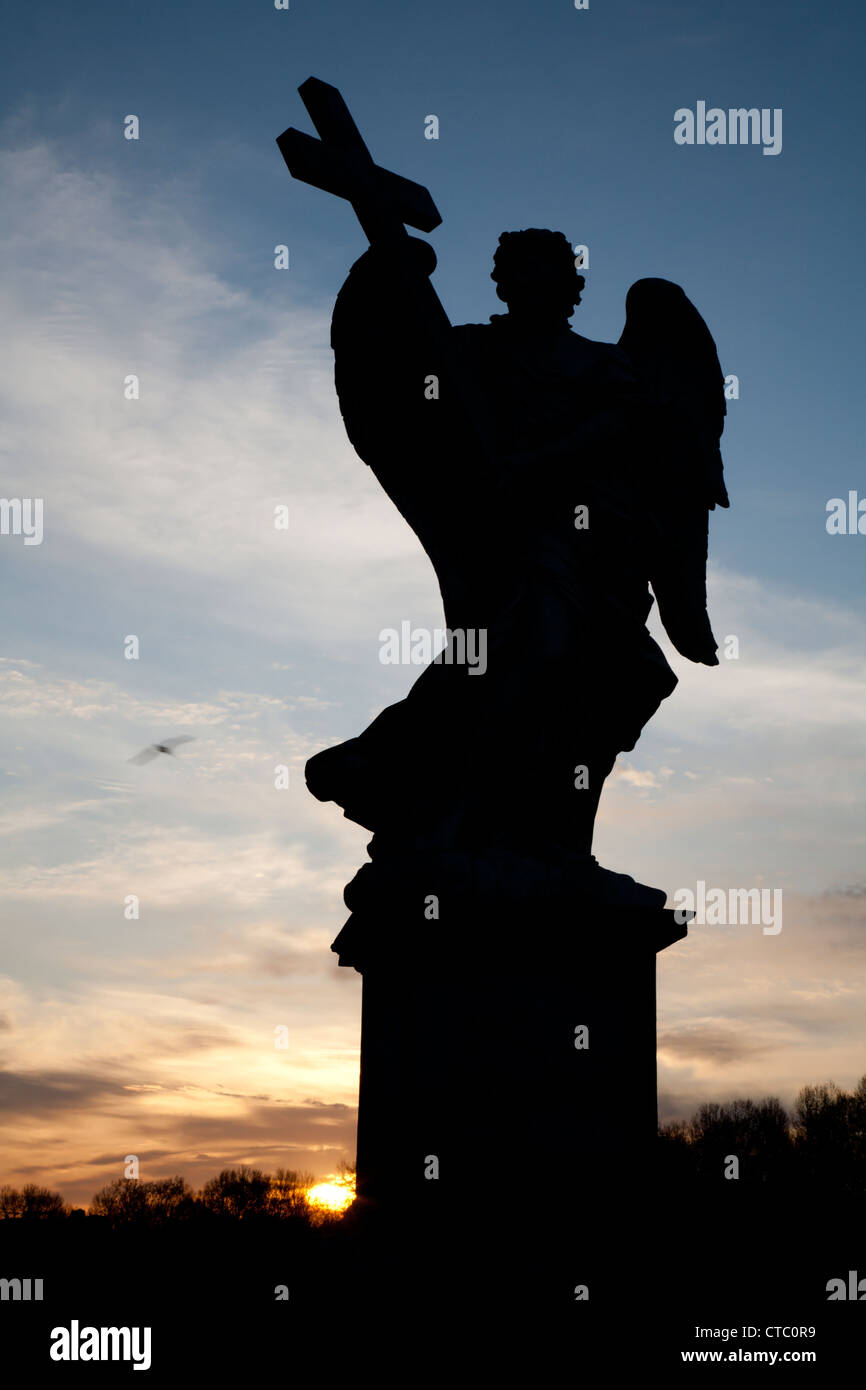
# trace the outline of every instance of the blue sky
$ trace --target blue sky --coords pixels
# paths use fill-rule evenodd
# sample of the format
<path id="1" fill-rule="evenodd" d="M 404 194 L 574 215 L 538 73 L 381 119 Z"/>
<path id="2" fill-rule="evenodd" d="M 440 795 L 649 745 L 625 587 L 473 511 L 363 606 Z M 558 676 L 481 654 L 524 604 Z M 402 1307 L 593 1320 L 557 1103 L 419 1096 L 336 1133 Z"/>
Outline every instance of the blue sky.
<path id="1" fill-rule="evenodd" d="M 693 882 L 784 888 L 784 932 L 698 929 L 662 963 L 660 1001 L 662 1113 L 677 1114 L 702 1098 L 779 1091 L 829 1076 L 849 1085 L 864 1071 L 862 930 L 866 537 L 826 534 L 826 501 L 866 487 L 863 463 L 861 10 L 797 4 L 590 3 L 398 5 L 296 2 L 281 12 L 263 3 L 19 8 L 7 30 L 2 135 L 3 495 L 45 497 L 45 541 L 36 548 L 2 536 L 2 829 L 10 1142 L 0 1177 L 41 1176 L 84 1200 L 135 1151 L 147 1170 L 206 1177 L 224 1162 L 293 1163 L 327 1174 L 352 1151 L 360 980 L 332 963 L 326 948 L 344 919 L 340 889 L 362 858 L 366 834 L 305 794 L 301 767 L 312 751 L 358 731 L 417 674 L 378 663 L 382 627 L 440 622 L 436 585 L 423 554 L 344 438 L 332 387 L 328 319 L 340 282 L 365 243 L 348 205 L 291 181 L 273 140 L 289 124 L 312 129 L 295 88 L 311 73 L 340 86 L 377 161 L 429 186 L 442 214 L 435 284 L 454 322 L 483 321 L 500 307 L 488 272 L 501 230 L 550 225 L 591 248 L 587 287 L 573 327 L 592 338 L 618 338 L 627 286 L 644 274 L 681 282 L 714 331 L 724 369 L 740 378 L 723 442 L 732 511 L 712 516 L 711 614 L 717 636 L 738 635 L 741 656 L 711 672 L 671 658 L 682 682 L 605 791 L 597 844 L 602 862 L 673 890 Z M 783 152 L 674 144 L 674 110 L 697 103 L 783 109 Z M 125 760 L 154 737 L 195 734 L 176 760 L 133 769 Z M 141 894 L 141 921 L 123 921 L 126 894 Z M 125 634 L 141 636 L 141 660 L 123 660 Z M 275 504 L 290 506 L 290 532 L 273 531 Z M 273 790 L 275 764 L 291 767 L 290 791 Z M 140 375 L 141 400 L 123 400 L 123 378 Z M 275 244 L 290 246 L 291 270 L 273 269 Z M 126 114 L 140 116 L 141 139 L 122 139 Z M 292 1046 L 278 1053 L 269 1039 L 285 1022 Z M 429 113 L 440 119 L 439 141 L 423 138 Z"/>

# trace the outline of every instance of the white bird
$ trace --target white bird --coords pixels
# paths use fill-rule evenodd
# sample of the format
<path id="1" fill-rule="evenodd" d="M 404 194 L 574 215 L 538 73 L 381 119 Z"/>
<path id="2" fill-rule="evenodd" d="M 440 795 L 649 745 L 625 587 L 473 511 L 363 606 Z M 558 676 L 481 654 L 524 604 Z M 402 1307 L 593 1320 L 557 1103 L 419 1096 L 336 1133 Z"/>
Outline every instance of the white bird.
<path id="1" fill-rule="evenodd" d="M 161 753 L 173 756 L 175 747 L 186 742 L 194 741 L 194 736 L 177 736 L 161 743 L 152 745 L 128 760 L 132 764 L 140 765 L 150 761 Z"/>

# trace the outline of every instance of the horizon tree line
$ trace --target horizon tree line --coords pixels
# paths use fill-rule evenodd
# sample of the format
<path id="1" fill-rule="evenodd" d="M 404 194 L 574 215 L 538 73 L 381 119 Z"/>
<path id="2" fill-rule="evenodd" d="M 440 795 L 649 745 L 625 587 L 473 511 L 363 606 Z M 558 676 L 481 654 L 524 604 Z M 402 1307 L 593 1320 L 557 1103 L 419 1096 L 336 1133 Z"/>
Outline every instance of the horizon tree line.
<path id="1" fill-rule="evenodd" d="M 272 1175 L 260 1169 L 244 1165 L 223 1169 L 196 1191 L 181 1174 L 149 1180 L 119 1177 L 96 1191 L 87 1212 L 66 1202 L 60 1194 L 30 1182 L 21 1189 L 0 1185 L 0 1219 L 44 1220 L 80 1217 L 96 1218 L 111 1226 L 132 1225 L 160 1226 L 193 1219 L 260 1220 L 286 1221 L 311 1227 L 326 1224 L 340 1217 L 311 1201 L 310 1192 L 318 1182 L 313 1174 L 279 1167 Z M 338 1181 L 349 1182 L 354 1172 L 351 1164 L 338 1164 Z"/>
<path id="2" fill-rule="evenodd" d="M 850 1092 L 831 1082 L 803 1086 L 796 1096 L 790 1115 L 776 1096 L 757 1101 L 746 1098 L 702 1104 L 687 1121 L 672 1121 L 659 1128 L 659 1175 L 662 1182 L 709 1187 L 716 1183 L 731 1155 L 738 1157 L 739 1179 L 749 1185 L 811 1187 L 866 1202 L 866 1074 Z M 70 1206 L 59 1193 L 30 1182 L 20 1189 L 0 1185 L 0 1220 L 56 1220 L 84 1216 L 115 1226 L 135 1224 L 156 1227 L 190 1220 L 275 1221 L 310 1227 L 338 1223 L 344 1213 L 327 1211 L 310 1200 L 310 1190 L 317 1182 L 313 1174 L 279 1167 L 273 1174 L 244 1165 L 223 1169 L 197 1191 L 180 1175 L 144 1180 L 120 1177 L 96 1191 L 88 1211 Z M 338 1164 L 338 1180 L 351 1181 L 353 1166 Z"/>

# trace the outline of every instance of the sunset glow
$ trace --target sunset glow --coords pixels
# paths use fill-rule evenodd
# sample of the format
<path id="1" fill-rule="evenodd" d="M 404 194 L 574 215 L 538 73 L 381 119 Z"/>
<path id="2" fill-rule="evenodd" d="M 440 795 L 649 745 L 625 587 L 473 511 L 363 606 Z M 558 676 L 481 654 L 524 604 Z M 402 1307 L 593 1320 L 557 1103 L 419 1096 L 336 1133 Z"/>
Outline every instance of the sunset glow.
<path id="1" fill-rule="evenodd" d="M 351 1175 L 327 1180 L 317 1184 L 306 1192 L 310 1205 L 321 1210 L 336 1213 L 345 1211 L 355 1198 L 355 1180 Z"/>

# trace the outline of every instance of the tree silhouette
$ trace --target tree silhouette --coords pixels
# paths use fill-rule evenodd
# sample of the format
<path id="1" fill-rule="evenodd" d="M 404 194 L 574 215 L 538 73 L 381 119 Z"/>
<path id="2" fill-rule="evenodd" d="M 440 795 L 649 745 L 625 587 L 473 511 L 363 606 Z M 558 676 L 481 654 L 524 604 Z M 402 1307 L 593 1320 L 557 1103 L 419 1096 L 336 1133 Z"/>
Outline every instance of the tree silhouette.
<path id="1" fill-rule="evenodd" d="M 698 1154 L 697 1171 L 715 1176 L 723 1171 L 726 1160 L 732 1155 L 739 1160 L 739 1180 L 750 1182 L 765 1182 L 772 1177 L 781 1177 L 790 1154 L 791 1140 L 787 1113 L 777 1098 L 769 1097 L 759 1102 L 748 1099 L 737 1099 L 724 1104 L 710 1103 L 701 1106 L 687 1126 L 688 1137 Z"/>
<path id="2" fill-rule="evenodd" d="M 835 1189 L 862 1196 L 866 1183 L 866 1075 L 860 1079 L 853 1092 L 847 1092 L 831 1082 L 804 1086 L 795 1099 L 793 1132 L 799 1160 L 798 1166 L 806 1178 L 814 1184 L 832 1183 Z"/>
<path id="3" fill-rule="evenodd" d="M 92 1216 L 104 1217 L 112 1226 L 122 1224 L 144 1221 L 147 1211 L 147 1201 L 144 1184 L 135 1179 L 118 1178 L 101 1189 L 93 1196 L 90 1211 Z"/>
<path id="4" fill-rule="evenodd" d="M 271 1189 L 271 1178 L 261 1170 L 242 1167 L 225 1169 L 203 1186 L 201 1200 L 204 1207 L 213 1214 L 238 1220 L 267 1215 L 269 1208 L 269 1196 Z"/>
<path id="5" fill-rule="evenodd" d="M 8 1185 L 3 1185 L 0 1189 L 0 1219 L 19 1219 L 22 1213 L 23 1205 L 22 1193 Z"/>
<path id="6" fill-rule="evenodd" d="M 311 1218 L 310 1206 L 307 1193 L 315 1181 L 314 1175 L 281 1168 L 271 1177 L 267 1203 L 268 1213 L 278 1219 L 309 1223 Z"/>
<path id="7" fill-rule="evenodd" d="M 0 1219 L 43 1220 L 65 1218 L 69 1213 L 69 1208 L 60 1194 L 34 1184 L 27 1184 L 20 1191 L 8 1186 L 0 1187 Z"/>
<path id="8" fill-rule="evenodd" d="M 149 1224 L 158 1225 L 188 1219 L 195 1211 L 196 1199 L 193 1190 L 182 1176 L 177 1175 L 149 1181 L 143 1184 L 145 1193 L 146 1213 Z"/>

